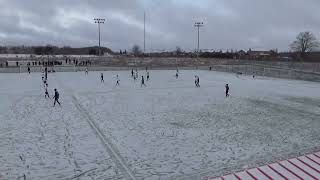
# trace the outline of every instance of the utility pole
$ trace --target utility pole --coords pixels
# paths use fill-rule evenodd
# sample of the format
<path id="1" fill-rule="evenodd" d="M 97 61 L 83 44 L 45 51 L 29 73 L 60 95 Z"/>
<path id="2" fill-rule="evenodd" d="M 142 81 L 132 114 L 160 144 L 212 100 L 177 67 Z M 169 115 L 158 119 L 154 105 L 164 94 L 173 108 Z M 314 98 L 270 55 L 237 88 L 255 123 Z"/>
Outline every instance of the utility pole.
<path id="1" fill-rule="evenodd" d="M 100 36 L 100 24 L 104 24 L 105 20 L 105 19 L 98 18 L 94 18 L 95 23 L 98 24 L 98 28 L 99 38 L 99 56 L 101 56 L 101 51 Z"/>
<path id="2" fill-rule="evenodd" d="M 145 41 L 145 30 L 146 26 L 145 25 L 146 17 L 146 13 L 144 11 L 144 55 L 145 53 L 145 46 L 146 48 Z"/>

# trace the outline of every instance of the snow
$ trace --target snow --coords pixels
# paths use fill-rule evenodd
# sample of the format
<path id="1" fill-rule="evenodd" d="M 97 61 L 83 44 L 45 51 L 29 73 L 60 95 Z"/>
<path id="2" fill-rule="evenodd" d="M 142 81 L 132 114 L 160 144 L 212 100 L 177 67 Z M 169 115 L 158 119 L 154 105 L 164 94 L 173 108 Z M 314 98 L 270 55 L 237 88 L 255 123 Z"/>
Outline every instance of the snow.
<path id="1" fill-rule="evenodd" d="M 29 179 L 66 179 L 70 178 L 91 179 L 186 179 L 193 176 L 209 174 L 218 176 L 223 174 L 290 156 L 311 151 L 320 147 L 320 102 L 319 83 L 259 77 L 254 79 L 249 76 L 237 76 L 233 74 L 205 71 L 179 71 L 179 79 L 174 78 L 176 71 L 150 70 L 150 81 L 146 81 L 147 87 L 141 87 L 139 80 L 134 82 L 129 71 L 113 71 L 103 72 L 105 83 L 100 83 L 100 72 L 91 72 L 86 76 L 84 72 L 62 73 L 49 74 L 49 93 L 53 97 L 53 89 L 57 88 L 60 94 L 62 106 L 52 107 L 53 101 L 44 98 L 44 91 L 41 85 L 41 73 L 26 74 L 0 74 L 0 175 L 5 179 L 17 179 L 25 176 Z M 224 86 L 227 82 L 230 86 L 231 98 L 225 98 Z M 194 87 L 194 75 L 200 76 L 200 88 Z M 120 80 L 120 86 L 115 86 L 117 73 Z M 139 71 L 139 75 L 146 75 L 146 71 Z M 274 165 L 277 169 L 282 170 L 278 165 Z"/>

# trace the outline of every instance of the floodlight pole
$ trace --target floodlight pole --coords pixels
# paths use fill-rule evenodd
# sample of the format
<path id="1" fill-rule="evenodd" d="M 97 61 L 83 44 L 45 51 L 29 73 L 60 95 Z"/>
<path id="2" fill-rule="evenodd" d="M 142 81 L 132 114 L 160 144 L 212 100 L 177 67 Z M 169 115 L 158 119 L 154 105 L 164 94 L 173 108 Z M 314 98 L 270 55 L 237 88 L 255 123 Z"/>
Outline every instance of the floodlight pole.
<path id="1" fill-rule="evenodd" d="M 146 18 L 146 14 L 144 11 L 144 55 L 145 53 L 145 49 L 146 47 L 145 40 L 146 32 L 145 34 L 146 30 L 145 32 L 146 28 L 145 24 Z"/>
<path id="2" fill-rule="evenodd" d="M 197 28 L 197 36 L 198 34 L 197 39 L 197 58 L 199 55 L 199 51 L 200 51 L 199 47 L 200 43 L 200 27 L 203 27 L 204 26 L 203 22 L 195 22 L 194 26 Z"/>
<path id="3" fill-rule="evenodd" d="M 200 50 L 199 46 L 200 44 L 200 27 L 201 27 L 205 26 L 203 24 L 205 23 L 201 22 L 195 22 L 194 27 L 198 28 L 197 29 L 197 36 L 198 34 L 197 39 L 197 60 L 199 58 L 199 54 Z M 196 69 L 198 69 L 198 65 L 196 65 Z"/>
<path id="4" fill-rule="evenodd" d="M 99 36 L 98 34 L 99 38 L 99 56 L 101 56 L 101 42 L 100 44 L 101 40 L 100 29 L 100 24 L 104 24 L 105 20 L 105 19 L 98 18 L 94 18 L 95 23 L 98 24 L 98 32 Z"/>

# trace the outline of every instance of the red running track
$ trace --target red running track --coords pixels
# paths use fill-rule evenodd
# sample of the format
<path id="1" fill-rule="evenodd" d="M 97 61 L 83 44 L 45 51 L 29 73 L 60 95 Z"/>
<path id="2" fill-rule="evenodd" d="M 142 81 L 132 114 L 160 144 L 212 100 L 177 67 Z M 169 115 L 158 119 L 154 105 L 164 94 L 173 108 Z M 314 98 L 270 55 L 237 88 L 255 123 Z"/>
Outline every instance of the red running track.
<path id="1" fill-rule="evenodd" d="M 302 156 L 282 161 L 255 168 L 247 169 L 243 171 L 229 174 L 219 177 L 204 177 L 203 180 L 284 180 L 293 180 L 291 179 L 298 180 L 320 180 L 320 152 L 315 153 Z"/>

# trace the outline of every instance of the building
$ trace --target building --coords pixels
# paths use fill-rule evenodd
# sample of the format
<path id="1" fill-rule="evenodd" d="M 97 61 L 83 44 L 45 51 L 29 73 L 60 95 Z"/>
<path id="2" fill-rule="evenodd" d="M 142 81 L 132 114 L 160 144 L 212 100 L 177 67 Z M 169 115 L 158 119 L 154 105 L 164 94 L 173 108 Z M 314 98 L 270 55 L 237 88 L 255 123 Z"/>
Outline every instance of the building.
<path id="1" fill-rule="evenodd" d="M 277 57 L 277 53 L 278 54 L 276 50 L 271 50 L 257 49 L 251 50 L 253 49 L 249 49 L 247 52 L 247 54 L 250 60 L 251 59 L 265 59 Z"/>

